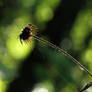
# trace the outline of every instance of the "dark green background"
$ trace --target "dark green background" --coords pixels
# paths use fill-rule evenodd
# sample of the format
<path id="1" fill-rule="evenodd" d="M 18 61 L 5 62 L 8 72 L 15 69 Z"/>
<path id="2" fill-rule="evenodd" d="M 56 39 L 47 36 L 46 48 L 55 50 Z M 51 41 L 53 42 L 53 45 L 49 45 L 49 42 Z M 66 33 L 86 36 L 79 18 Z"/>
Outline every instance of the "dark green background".
<path id="1" fill-rule="evenodd" d="M 24 42 L 22 46 L 19 40 L 19 33 L 20 35 L 22 29 L 29 23 L 34 24 L 39 28 L 38 36 L 39 36 L 53 43 L 62 48 L 68 52 L 74 57 L 90 71 L 92 71 L 92 1 L 90 0 L 0 0 L 0 92 L 77 92 L 87 83 L 92 80 L 90 76 L 84 72 L 75 64 L 69 59 L 54 49 L 44 44 L 33 39 L 32 38 L 31 44 L 25 44 Z M 91 92 L 92 88 L 88 88 L 87 92 Z"/>

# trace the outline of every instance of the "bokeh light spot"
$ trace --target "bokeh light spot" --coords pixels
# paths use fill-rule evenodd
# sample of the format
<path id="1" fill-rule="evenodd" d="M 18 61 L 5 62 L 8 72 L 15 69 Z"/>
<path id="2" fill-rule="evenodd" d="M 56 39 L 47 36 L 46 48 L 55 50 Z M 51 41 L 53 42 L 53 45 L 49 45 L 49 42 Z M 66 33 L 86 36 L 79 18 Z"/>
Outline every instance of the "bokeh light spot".
<path id="1" fill-rule="evenodd" d="M 39 9 L 36 14 L 36 16 L 39 22 L 40 21 L 47 21 L 52 19 L 53 17 L 53 12 L 51 8 L 47 7 L 43 7 L 43 8 L 40 9 L 42 10 Z"/>
<path id="2" fill-rule="evenodd" d="M 6 90 L 6 81 L 3 81 L 1 78 L 0 81 L 0 92 L 5 92 Z"/>
<path id="3" fill-rule="evenodd" d="M 39 88 L 35 88 L 32 92 L 48 92 L 48 89 L 47 88 L 43 88 L 37 87 Z"/>
<path id="4" fill-rule="evenodd" d="M 26 57 L 27 54 L 28 56 L 28 54 L 32 48 L 33 46 L 33 40 L 30 45 L 28 42 L 28 44 L 24 43 L 22 45 L 18 39 L 11 40 L 13 39 L 9 39 L 7 42 L 7 46 L 9 51 L 13 57 L 17 59 L 21 59 Z"/>
<path id="5" fill-rule="evenodd" d="M 86 51 L 85 54 L 85 60 L 89 62 L 92 62 L 92 49 L 90 49 Z"/>

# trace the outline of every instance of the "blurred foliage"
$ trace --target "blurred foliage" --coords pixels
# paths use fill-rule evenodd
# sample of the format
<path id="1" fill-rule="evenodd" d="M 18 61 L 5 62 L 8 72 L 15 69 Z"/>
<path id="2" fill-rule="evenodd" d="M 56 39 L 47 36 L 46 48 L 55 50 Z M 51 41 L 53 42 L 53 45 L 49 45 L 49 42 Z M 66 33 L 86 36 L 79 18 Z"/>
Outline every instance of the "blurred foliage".
<path id="1" fill-rule="evenodd" d="M 25 44 L 24 42 L 22 46 L 20 42 L 19 39 L 19 35 L 23 27 L 24 28 L 28 23 L 36 24 L 41 30 L 46 28 L 46 23 L 51 20 L 52 20 L 54 16 L 54 12 L 57 8 L 58 7 L 61 0 L 14 0 L 16 1 L 10 0 L 0 0 L 0 92 L 6 92 L 7 89 L 9 85 L 14 79 L 14 78 L 18 77 L 18 70 L 23 62 L 33 50 L 35 46 L 34 40 L 33 38 L 31 44 Z M 77 85 L 79 88 L 79 82 L 83 86 L 86 82 L 92 80 L 86 75 L 84 75 L 82 71 L 80 73 L 80 70 L 76 65 L 72 63 L 72 61 L 68 59 L 64 56 L 52 49 L 42 45 L 42 43 L 40 43 L 38 47 L 39 51 L 45 56 L 47 57 L 47 66 L 45 67 L 39 64 L 35 66 L 34 72 L 38 79 L 38 80 L 42 80 L 43 79 L 45 81 L 40 81 L 40 83 L 35 84 L 34 88 L 33 88 L 32 92 L 74 92 L 74 90 L 77 90 Z M 91 59 L 92 53 L 92 6 L 91 8 L 92 3 L 91 0 L 87 1 L 87 0 L 85 1 L 87 2 L 85 6 L 78 14 L 75 21 L 69 34 L 71 39 L 71 40 L 68 38 L 64 38 L 61 42 L 61 47 L 65 48 L 67 50 L 71 50 L 77 53 L 79 53 L 79 60 L 83 61 L 81 63 L 85 65 L 91 72 L 92 70 L 92 61 Z M 89 89 L 88 92 L 92 92 L 92 89 Z M 55 81 L 59 81 L 56 84 Z M 43 49 L 40 47 L 43 46 Z"/>

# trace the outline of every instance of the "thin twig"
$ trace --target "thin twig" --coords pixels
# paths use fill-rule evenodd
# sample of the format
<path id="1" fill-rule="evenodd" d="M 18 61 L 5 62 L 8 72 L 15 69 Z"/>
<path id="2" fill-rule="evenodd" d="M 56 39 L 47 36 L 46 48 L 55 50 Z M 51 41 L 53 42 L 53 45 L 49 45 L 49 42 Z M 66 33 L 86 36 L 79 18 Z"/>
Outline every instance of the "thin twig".
<path id="1" fill-rule="evenodd" d="M 33 38 L 39 41 L 44 43 L 45 44 L 49 45 L 50 47 L 54 48 L 60 52 L 62 53 L 69 58 L 75 63 L 83 70 L 90 76 L 92 77 L 92 75 L 88 70 L 88 69 L 83 66 L 83 65 L 79 63 L 79 61 L 74 58 L 68 53 L 64 50 L 55 45 L 50 42 L 39 37 L 35 35 L 31 35 Z"/>

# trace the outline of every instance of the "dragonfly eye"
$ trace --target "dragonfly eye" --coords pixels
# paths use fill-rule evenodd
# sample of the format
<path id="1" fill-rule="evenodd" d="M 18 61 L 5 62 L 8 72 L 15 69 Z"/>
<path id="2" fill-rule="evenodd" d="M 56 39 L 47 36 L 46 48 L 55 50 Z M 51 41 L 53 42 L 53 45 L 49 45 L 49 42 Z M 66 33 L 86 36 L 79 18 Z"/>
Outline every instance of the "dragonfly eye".
<path id="1" fill-rule="evenodd" d="M 25 27 L 23 31 L 23 32 L 28 33 L 32 30 L 31 29 L 27 27 Z"/>

